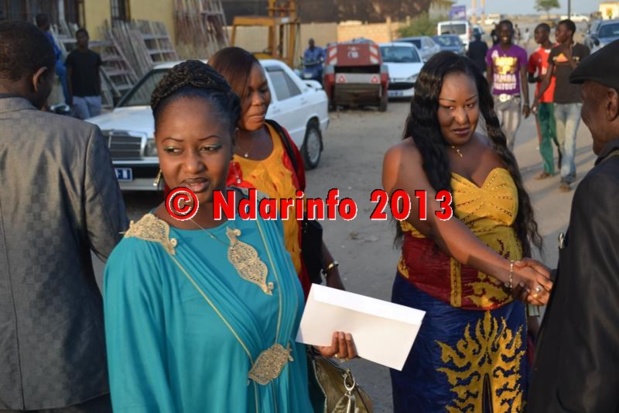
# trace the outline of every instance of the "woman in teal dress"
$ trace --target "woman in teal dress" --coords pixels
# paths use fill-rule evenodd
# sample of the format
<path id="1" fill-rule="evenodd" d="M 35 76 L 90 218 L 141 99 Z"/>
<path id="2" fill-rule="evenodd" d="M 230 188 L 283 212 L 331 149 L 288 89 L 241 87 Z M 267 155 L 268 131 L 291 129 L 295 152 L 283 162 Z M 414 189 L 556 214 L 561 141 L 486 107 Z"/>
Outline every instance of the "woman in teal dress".
<path id="1" fill-rule="evenodd" d="M 279 221 L 230 219 L 214 220 L 214 193 L 224 191 L 239 114 L 239 101 L 223 78 L 208 66 L 198 61 L 188 61 L 174 67 L 157 86 L 151 101 L 155 122 L 155 137 L 162 175 L 171 188 L 186 187 L 198 198 L 186 204 L 199 209 L 192 219 L 175 219 L 163 204 L 131 226 L 107 262 L 104 288 L 106 333 L 112 402 L 115 412 L 312 412 L 308 390 L 305 346 L 294 342 L 304 304 L 304 296 L 290 257 L 284 246 L 282 225 Z M 318 348 L 324 356 L 348 358 L 357 356 L 349 333 L 335 332 L 331 346 Z M 237 190 L 237 201 L 245 195 Z"/>

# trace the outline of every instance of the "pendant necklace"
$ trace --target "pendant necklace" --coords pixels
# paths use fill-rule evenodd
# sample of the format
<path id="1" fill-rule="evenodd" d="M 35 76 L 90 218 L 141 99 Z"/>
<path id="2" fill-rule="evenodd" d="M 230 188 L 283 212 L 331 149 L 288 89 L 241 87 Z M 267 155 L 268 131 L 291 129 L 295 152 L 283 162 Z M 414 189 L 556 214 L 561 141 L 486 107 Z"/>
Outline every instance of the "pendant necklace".
<path id="1" fill-rule="evenodd" d="M 461 159 L 463 157 L 462 152 L 461 154 L 460 148 L 454 145 L 451 145 L 451 148 L 454 149 Z"/>
<path id="2" fill-rule="evenodd" d="M 224 245 L 228 246 L 227 256 L 228 260 L 236 270 L 239 276 L 243 279 L 257 285 L 266 295 L 272 295 L 272 291 L 274 287 L 272 282 L 266 283 L 268 273 L 268 269 L 266 265 L 259 257 L 255 248 L 248 244 L 239 240 L 241 233 L 239 229 L 228 227 L 226 229 L 226 234 L 229 240 L 229 244 L 218 238 L 208 230 L 200 225 L 192 219 L 190 220 L 199 228 L 205 231 L 208 236 Z"/>
<path id="3" fill-rule="evenodd" d="M 253 149 L 255 138 L 251 138 L 251 144 L 249 150 L 245 151 L 243 149 L 240 145 L 240 142 L 237 142 L 237 146 L 240 150 L 242 152 L 242 156 L 247 159 L 248 157 L 249 159 L 249 155 Z"/>

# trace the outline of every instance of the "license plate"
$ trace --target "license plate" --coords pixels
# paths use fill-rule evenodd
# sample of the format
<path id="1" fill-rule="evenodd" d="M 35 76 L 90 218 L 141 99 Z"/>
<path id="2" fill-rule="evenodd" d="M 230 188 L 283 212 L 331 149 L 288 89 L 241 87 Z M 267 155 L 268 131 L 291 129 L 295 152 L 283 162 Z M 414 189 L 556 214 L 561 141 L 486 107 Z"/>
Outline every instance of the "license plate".
<path id="1" fill-rule="evenodd" d="M 115 170 L 116 176 L 118 181 L 132 181 L 133 179 L 132 173 L 132 169 L 130 168 L 115 168 Z"/>
<path id="2" fill-rule="evenodd" d="M 400 91 L 397 90 L 393 91 L 388 91 L 388 96 L 391 97 L 402 97 L 403 95 L 403 91 Z"/>

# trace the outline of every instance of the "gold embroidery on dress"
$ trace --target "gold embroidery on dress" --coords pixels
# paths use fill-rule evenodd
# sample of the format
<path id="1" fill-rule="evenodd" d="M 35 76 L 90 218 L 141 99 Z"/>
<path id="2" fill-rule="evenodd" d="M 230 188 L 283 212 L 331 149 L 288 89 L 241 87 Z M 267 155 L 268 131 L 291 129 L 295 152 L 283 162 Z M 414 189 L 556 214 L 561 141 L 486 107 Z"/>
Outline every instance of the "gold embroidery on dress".
<path id="1" fill-rule="evenodd" d="M 451 305 L 455 307 L 462 307 L 462 289 L 461 268 L 461 264 L 456 260 L 450 257 L 450 270 L 451 290 L 450 297 L 451 301 Z"/>
<path id="2" fill-rule="evenodd" d="M 230 245 L 228 249 L 228 260 L 234 267 L 242 278 L 259 286 L 265 294 L 272 295 L 273 286 L 273 282 L 266 283 L 268 273 L 268 269 L 265 263 L 259 257 L 255 248 L 250 245 L 236 238 L 241 235 L 241 231 L 237 229 L 232 229 L 228 227 L 225 232 L 230 241 Z"/>
<path id="3" fill-rule="evenodd" d="M 168 253 L 175 256 L 175 248 L 177 244 L 177 239 L 169 237 L 170 233 L 170 226 L 164 221 L 151 214 L 145 214 L 137 223 L 131 220 L 129 229 L 124 234 L 125 237 L 133 237 L 149 241 L 160 243 Z"/>
<path id="4" fill-rule="evenodd" d="M 441 358 L 446 367 L 436 369 L 445 374 L 455 396 L 446 410 L 451 413 L 470 411 L 474 412 L 491 411 L 496 413 L 520 412 L 524 409 L 523 390 L 519 382 L 521 378 L 519 372 L 522 359 L 525 354 L 525 348 L 521 336 L 523 327 L 521 325 L 516 332 L 508 328 L 504 317 L 499 319 L 492 317 L 490 312 L 486 311 L 483 319 L 478 320 L 475 325 L 475 330 L 471 333 L 471 324 L 466 325 L 463 337 L 456 343 L 455 349 L 444 343 L 437 341 L 441 349 Z M 489 380 L 492 384 L 490 395 L 492 406 L 483 406 L 484 400 L 484 380 Z"/>
<path id="5" fill-rule="evenodd" d="M 267 384 L 279 376 L 281 372 L 288 362 L 294 360 L 290 354 L 292 351 L 289 345 L 285 349 L 281 344 L 277 343 L 267 349 L 261 352 L 249 373 L 249 378 L 262 385 L 266 385 Z"/>

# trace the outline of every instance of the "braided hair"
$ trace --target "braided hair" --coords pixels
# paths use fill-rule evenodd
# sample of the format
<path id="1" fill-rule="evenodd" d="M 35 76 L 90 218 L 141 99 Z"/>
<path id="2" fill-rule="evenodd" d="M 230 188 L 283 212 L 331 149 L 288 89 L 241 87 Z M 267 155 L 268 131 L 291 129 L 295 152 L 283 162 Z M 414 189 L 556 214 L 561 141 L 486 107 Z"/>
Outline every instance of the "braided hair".
<path id="1" fill-rule="evenodd" d="M 155 121 L 156 129 L 163 110 L 171 103 L 182 98 L 202 98 L 208 100 L 212 105 L 214 110 L 218 111 L 222 118 L 227 121 L 231 131 L 233 133 L 240 116 L 240 104 L 239 99 L 225 79 L 210 66 L 198 60 L 188 60 L 175 66 L 167 72 L 157 85 L 152 95 L 150 104 Z"/>
<path id="2" fill-rule="evenodd" d="M 518 196 L 518 211 L 514 224 L 516 234 L 523 248 L 523 256 L 531 256 L 531 242 L 541 251 L 544 243 L 538 229 L 530 199 L 525 189 L 516 160 L 512 152 L 507 148 L 505 136 L 501 129 L 499 120 L 494 109 L 494 102 L 486 79 L 474 63 L 466 57 L 457 55 L 451 52 L 440 52 L 429 59 L 419 74 L 407 119 L 403 138 L 412 137 L 423 158 L 423 169 L 432 187 L 437 191 L 445 189 L 451 191 L 451 170 L 447 153 L 448 143 L 442 135 L 437 114 L 439 107 L 439 95 L 442 89 L 444 79 L 448 74 L 461 73 L 467 75 L 475 81 L 478 94 L 480 111 L 485 122 L 486 131 L 493 149 L 499 156 L 515 183 Z M 400 243 L 403 233 L 401 227 L 397 225 L 396 243 Z"/>

